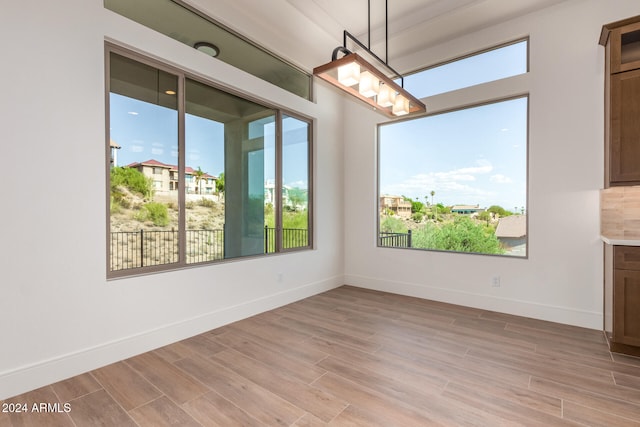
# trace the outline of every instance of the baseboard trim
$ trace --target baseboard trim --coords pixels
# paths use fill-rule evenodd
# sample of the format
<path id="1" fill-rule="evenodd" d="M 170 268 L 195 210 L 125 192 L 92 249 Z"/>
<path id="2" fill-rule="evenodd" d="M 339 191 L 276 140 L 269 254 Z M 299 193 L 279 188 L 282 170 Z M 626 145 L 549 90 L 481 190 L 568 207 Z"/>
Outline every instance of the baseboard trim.
<path id="1" fill-rule="evenodd" d="M 338 287 L 343 285 L 343 276 L 336 276 L 327 279 L 266 296 L 167 325 L 152 330 L 63 355 L 36 363 L 0 373 L 0 401 L 110 364 L 225 325 Z"/>
<path id="2" fill-rule="evenodd" d="M 515 315 L 581 327 L 598 330 L 602 330 L 603 320 L 602 313 L 579 310 L 567 307 L 547 305 L 525 301 L 480 294 L 413 283 L 387 280 L 357 275 L 345 275 L 344 279 L 346 284 L 358 287 L 420 298 Z"/>

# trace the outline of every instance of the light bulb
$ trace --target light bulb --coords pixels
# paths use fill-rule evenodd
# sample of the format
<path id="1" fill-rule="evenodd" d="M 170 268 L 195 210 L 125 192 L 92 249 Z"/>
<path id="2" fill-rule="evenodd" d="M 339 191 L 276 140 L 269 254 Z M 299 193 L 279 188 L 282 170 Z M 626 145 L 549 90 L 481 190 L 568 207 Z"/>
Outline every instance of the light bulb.
<path id="1" fill-rule="evenodd" d="M 352 62 L 345 65 L 338 67 L 338 80 L 342 85 L 347 86 L 352 86 L 359 83 L 360 79 L 360 64 Z"/>
<path id="2" fill-rule="evenodd" d="M 377 103 L 382 107 L 389 107 L 393 106 L 395 101 L 396 93 L 392 88 L 385 84 L 381 84 L 377 98 Z"/>
<path id="3" fill-rule="evenodd" d="M 399 116 L 405 115 L 409 113 L 409 100 L 405 97 L 401 95 L 398 95 L 395 100 L 393 107 L 392 112 L 394 115 Z"/>
<path id="4" fill-rule="evenodd" d="M 380 87 L 380 82 L 378 78 L 368 71 L 365 71 L 360 74 L 360 78 L 359 89 L 360 94 L 366 97 L 372 97 L 378 94 Z"/>

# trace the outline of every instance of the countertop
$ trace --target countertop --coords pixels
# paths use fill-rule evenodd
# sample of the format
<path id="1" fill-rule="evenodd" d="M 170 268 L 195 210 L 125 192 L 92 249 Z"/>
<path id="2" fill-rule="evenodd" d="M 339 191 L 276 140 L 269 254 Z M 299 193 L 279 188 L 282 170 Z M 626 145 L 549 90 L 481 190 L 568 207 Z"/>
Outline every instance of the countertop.
<path id="1" fill-rule="evenodd" d="M 616 238 L 612 238 L 601 235 L 601 238 L 603 242 L 611 245 L 628 246 L 640 246 L 640 240 L 634 239 Z"/>

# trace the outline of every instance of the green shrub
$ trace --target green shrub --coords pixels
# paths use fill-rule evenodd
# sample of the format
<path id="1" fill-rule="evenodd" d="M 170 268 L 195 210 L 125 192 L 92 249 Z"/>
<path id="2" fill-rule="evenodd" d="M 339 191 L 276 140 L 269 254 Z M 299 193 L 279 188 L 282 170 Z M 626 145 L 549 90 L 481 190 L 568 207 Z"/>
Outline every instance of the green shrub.
<path id="1" fill-rule="evenodd" d="M 208 199 L 203 197 L 203 198 L 200 199 L 197 204 L 203 207 L 205 207 L 212 208 L 216 206 L 216 202 L 210 199 Z"/>
<path id="2" fill-rule="evenodd" d="M 306 209 L 296 212 L 286 211 L 282 213 L 283 228 L 290 229 L 308 229 L 308 213 Z M 275 228 L 275 216 L 273 208 L 268 203 L 265 207 L 264 225 L 270 228 Z"/>
<path id="3" fill-rule="evenodd" d="M 119 213 L 122 211 L 122 206 L 120 202 L 112 195 L 111 194 L 110 201 L 110 214 L 114 214 Z"/>
<path id="4" fill-rule="evenodd" d="M 407 233 L 407 227 L 403 220 L 395 216 L 386 216 L 381 218 L 380 227 L 380 231 L 382 232 Z"/>
<path id="5" fill-rule="evenodd" d="M 169 225 L 169 218 L 167 206 L 160 203 L 154 202 L 150 202 L 144 205 L 136 215 L 135 218 L 140 221 L 151 221 L 154 225 L 163 227 Z"/>
<path id="6" fill-rule="evenodd" d="M 283 228 L 294 229 L 308 229 L 308 218 L 307 209 L 299 211 L 293 212 L 283 212 Z"/>
<path id="7" fill-rule="evenodd" d="M 151 179 L 144 176 L 141 172 L 136 169 L 127 167 L 115 167 L 111 169 L 110 177 L 111 185 L 111 191 L 114 195 L 119 194 L 117 188 L 121 186 L 126 188 L 130 191 L 141 195 L 146 198 L 150 198 L 153 194 L 153 184 Z"/>
<path id="8" fill-rule="evenodd" d="M 504 250 L 490 227 L 489 228 L 482 224 L 476 224 L 471 218 L 464 216 L 457 216 L 454 221 L 436 225 L 430 222 L 414 232 L 412 241 L 413 247 L 419 248 L 463 252 L 491 254 L 504 254 Z"/>

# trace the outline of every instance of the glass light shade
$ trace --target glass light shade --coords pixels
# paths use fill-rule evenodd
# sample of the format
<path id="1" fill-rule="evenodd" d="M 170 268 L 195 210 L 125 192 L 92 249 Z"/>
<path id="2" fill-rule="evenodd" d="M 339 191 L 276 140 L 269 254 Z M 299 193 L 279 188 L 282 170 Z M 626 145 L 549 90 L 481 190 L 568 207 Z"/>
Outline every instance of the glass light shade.
<path id="1" fill-rule="evenodd" d="M 360 79 L 360 66 L 357 62 L 352 62 L 339 67 L 338 68 L 338 80 L 342 85 L 347 86 L 352 86 L 359 83 Z"/>
<path id="2" fill-rule="evenodd" d="M 360 78 L 359 89 L 360 94 L 366 97 L 372 97 L 378 94 L 380 87 L 380 79 L 368 71 L 365 71 L 360 74 Z"/>
<path id="3" fill-rule="evenodd" d="M 414 97 L 401 86 L 396 83 L 378 68 L 369 63 L 355 53 L 349 53 L 341 58 L 334 59 L 330 62 L 314 68 L 313 75 L 367 104 L 375 110 L 390 118 L 427 111 L 425 105 L 418 99 Z"/>
<path id="4" fill-rule="evenodd" d="M 382 107 L 389 107 L 393 106 L 396 97 L 396 93 L 394 89 L 385 84 L 381 84 L 377 98 L 377 104 Z"/>
<path id="5" fill-rule="evenodd" d="M 409 99 L 408 99 L 402 95 L 397 95 L 392 109 L 392 113 L 397 116 L 407 115 L 410 111 Z"/>

